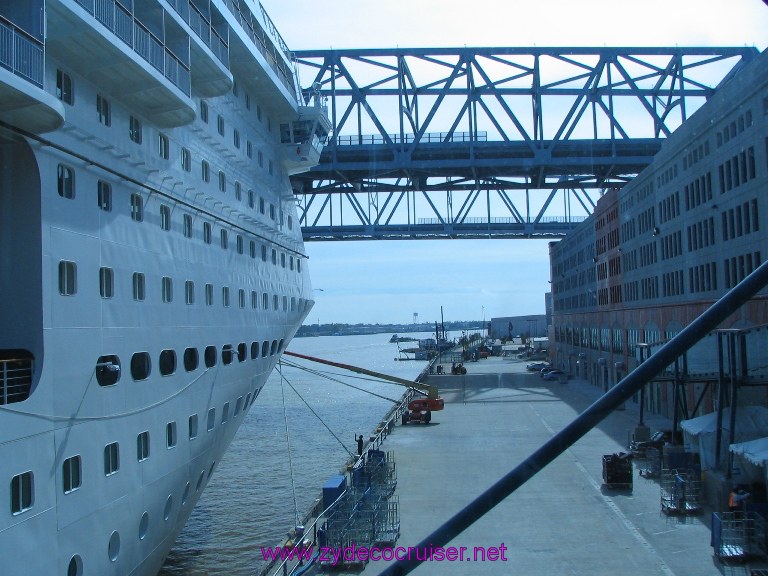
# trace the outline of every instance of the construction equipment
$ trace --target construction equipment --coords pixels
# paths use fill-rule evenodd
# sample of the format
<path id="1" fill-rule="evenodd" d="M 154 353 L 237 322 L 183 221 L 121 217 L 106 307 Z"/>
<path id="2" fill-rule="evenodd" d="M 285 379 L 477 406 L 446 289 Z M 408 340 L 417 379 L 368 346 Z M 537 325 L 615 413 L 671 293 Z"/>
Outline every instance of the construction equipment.
<path id="1" fill-rule="evenodd" d="M 435 386 L 427 385 L 354 366 L 288 351 L 284 351 L 283 354 L 351 371 L 356 373 L 374 377 L 403 386 L 410 388 L 423 395 L 412 400 L 408 404 L 407 409 L 403 413 L 401 420 L 402 424 L 413 423 L 419 423 L 430 424 L 433 411 L 439 411 L 444 409 L 444 399 L 438 395 L 438 391 Z"/>

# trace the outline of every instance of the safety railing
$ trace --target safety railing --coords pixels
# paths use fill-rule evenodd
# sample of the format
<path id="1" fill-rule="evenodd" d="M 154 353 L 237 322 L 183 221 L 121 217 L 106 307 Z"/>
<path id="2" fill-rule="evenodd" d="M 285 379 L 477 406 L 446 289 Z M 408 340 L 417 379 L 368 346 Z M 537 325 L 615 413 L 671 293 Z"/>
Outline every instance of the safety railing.
<path id="1" fill-rule="evenodd" d="M 345 135 L 337 136 L 335 140 L 338 146 L 357 145 L 383 144 L 387 143 L 387 137 L 393 144 L 410 143 L 416 141 L 416 135 L 411 133 L 402 135 L 396 134 L 388 134 L 386 138 L 380 134 L 358 135 Z M 444 132 L 426 133 L 420 136 L 419 143 L 453 143 L 486 142 L 488 139 L 486 131 L 476 132 L 477 133 L 467 132 Z"/>
<path id="2" fill-rule="evenodd" d="M 44 49 L 42 44 L 34 41 L 20 30 L 0 21 L 0 65 L 41 88 L 43 87 L 44 65 Z"/>
<path id="3" fill-rule="evenodd" d="M 523 221 L 514 217 L 464 217 L 461 221 L 451 222 L 451 224 L 460 225 L 464 225 L 509 224 L 534 224 L 534 219 L 529 218 Z M 586 220 L 587 216 L 578 215 L 569 217 L 563 216 L 555 216 L 543 217 L 538 220 L 538 224 L 565 224 L 580 223 Z M 445 222 L 436 218 L 417 218 L 417 224 L 424 224 L 431 225 L 444 224 Z"/>
<path id="4" fill-rule="evenodd" d="M 151 33 L 140 21 L 136 20 L 130 10 L 118 0 L 76 0 L 88 13 L 92 15 L 138 55 L 162 74 L 168 80 L 181 90 L 188 97 L 191 93 L 191 85 L 189 67 L 164 45 L 163 41 Z M 190 25 L 196 33 L 200 34 L 194 27 L 190 18 Z"/>
<path id="5" fill-rule="evenodd" d="M 0 405 L 4 405 L 24 401 L 29 397 L 32 383 L 33 367 L 33 360 L 30 358 L 12 358 L 8 359 L 0 359 Z"/>

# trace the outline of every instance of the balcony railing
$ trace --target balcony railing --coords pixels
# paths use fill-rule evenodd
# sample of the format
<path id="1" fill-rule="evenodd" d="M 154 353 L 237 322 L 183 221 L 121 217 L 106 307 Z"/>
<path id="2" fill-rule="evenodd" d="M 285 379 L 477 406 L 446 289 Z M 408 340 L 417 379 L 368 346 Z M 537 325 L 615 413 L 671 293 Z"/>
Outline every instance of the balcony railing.
<path id="1" fill-rule="evenodd" d="M 9 359 L 0 359 L 0 405 L 2 405 L 24 401 L 29 397 L 32 383 L 33 367 L 33 360 L 30 358 L 13 358 Z"/>
<path id="2" fill-rule="evenodd" d="M 0 65 L 37 86 L 43 88 L 44 66 L 44 48 L 42 44 L 34 41 L 20 30 L 4 22 L 0 22 Z"/>
<path id="3" fill-rule="evenodd" d="M 225 0 L 225 4 L 238 21 L 242 29 L 250 39 L 253 44 L 262 54 L 267 62 L 283 83 L 289 90 L 291 94 L 296 94 L 296 85 L 294 81 L 295 71 L 282 60 L 277 53 L 278 49 L 267 37 L 267 33 L 263 30 L 258 21 L 250 12 L 244 13 L 230 0 Z M 292 56 L 285 43 L 263 7 L 259 5 L 270 32 L 277 45 L 287 59 L 291 62 Z"/>
<path id="4" fill-rule="evenodd" d="M 191 88 L 189 68 L 170 51 L 164 45 L 161 39 L 152 34 L 117 0 L 75 0 L 81 6 L 112 32 L 138 55 L 145 60 L 182 91 L 185 95 L 190 96 Z"/>
<path id="5" fill-rule="evenodd" d="M 205 17 L 191 4 L 187 10 L 179 10 L 176 5 L 172 3 L 172 6 L 189 25 L 193 31 L 210 49 L 220 62 L 229 68 L 229 49 L 226 41 L 219 36 Z"/>

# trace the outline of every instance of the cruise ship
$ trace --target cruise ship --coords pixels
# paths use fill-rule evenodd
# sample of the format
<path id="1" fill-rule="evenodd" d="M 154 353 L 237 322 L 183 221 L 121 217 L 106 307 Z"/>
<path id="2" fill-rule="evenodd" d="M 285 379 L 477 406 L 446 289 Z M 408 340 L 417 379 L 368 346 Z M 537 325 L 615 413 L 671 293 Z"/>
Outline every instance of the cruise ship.
<path id="1" fill-rule="evenodd" d="M 314 166 L 331 127 L 321 100 L 310 93 L 301 95 L 290 53 L 270 18 L 257 0 L 6 0 L 0 3 L 0 318 L 0 485 L 0 554 L 3 575 L 156 575 L 249 409 L 286 346 L 312 307 L 312 290 L 289 176 Z"/>

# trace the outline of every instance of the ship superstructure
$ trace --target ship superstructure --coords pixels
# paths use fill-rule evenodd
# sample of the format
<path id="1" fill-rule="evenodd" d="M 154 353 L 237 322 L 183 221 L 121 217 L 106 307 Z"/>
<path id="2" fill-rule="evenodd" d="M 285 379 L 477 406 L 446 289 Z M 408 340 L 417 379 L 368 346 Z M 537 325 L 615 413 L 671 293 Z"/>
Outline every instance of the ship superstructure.
<path id="1" fill-rule="evenodd" d="M 309 167 L 319 153 L 329 126 L 319 101 L 300 107 L 290 53 L 262 6 L 254 0 L 15 0 L 0 3 L 0 316 L 0 320 L 0 492 L 0 553 L 3 575 L 156 574 L 221 457 L 279 357 L 311 308 L 313 294 L 288 175 Z"/>

